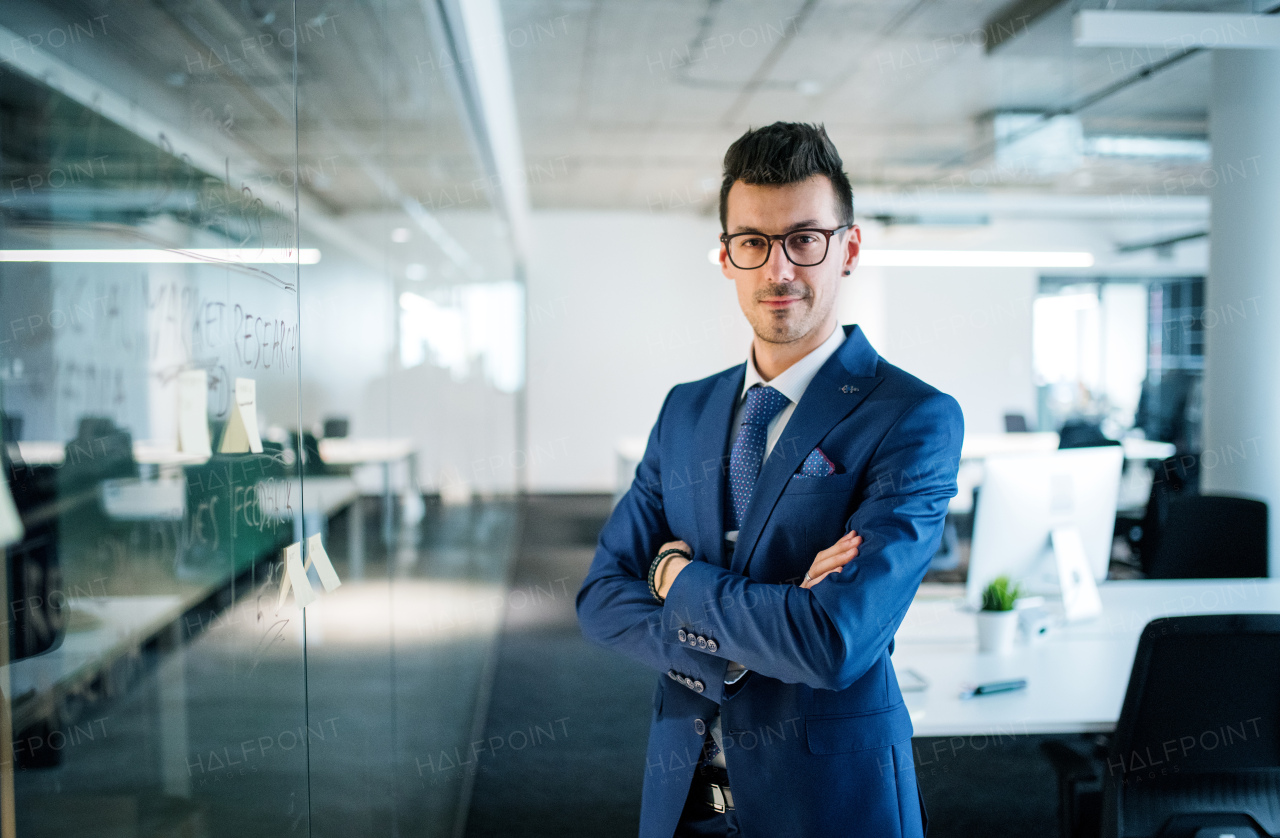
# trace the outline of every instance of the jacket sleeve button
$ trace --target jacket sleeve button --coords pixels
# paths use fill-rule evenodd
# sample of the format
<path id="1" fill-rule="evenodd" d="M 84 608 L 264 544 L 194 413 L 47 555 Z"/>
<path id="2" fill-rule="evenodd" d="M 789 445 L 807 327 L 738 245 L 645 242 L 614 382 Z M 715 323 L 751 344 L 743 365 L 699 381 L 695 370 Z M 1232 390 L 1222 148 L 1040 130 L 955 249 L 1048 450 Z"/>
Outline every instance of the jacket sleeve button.
<path id="1" fill-rule="evenodd" d="M 718 650 L 718 645 L 714 639 L 709 639 L 707 642 L 707 650 L 713 653 Z"/>
<path id="2" fill-rule="evenodd" d="M 686 631 L 683 629 L 679 629 L 677 633 L 678 640 L 682 643 L 686 641 L 687 635 Z"/>

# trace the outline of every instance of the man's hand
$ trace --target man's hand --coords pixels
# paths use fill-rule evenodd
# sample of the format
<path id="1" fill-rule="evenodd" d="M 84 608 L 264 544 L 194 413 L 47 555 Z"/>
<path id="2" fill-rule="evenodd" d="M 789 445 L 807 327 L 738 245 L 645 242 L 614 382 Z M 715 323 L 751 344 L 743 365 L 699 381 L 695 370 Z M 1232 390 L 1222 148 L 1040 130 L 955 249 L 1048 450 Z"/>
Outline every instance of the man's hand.
<path id="1" fill-rule="evenodd" d="M 828 573 L 841 571 L 843 566 L 857 557 L 859 547 L 864 539 L 854 531 L 850 531 L 832 546 L 818 553 L 801 585 L 804 588 L 811 588 L 818 584 Z M 655 575 L 655 585 L 660 596 L 665 598 L 676 577 L 690 562 L 682 556 L 673 554 L 664 558 Z M 663 544 L 657 553 L 673 548 L 680 549 L 692 554 L 692 548 L 684 541 L 674 541 Z"/>
<path id="2" fill-rule="evenodd" d="M 665 598 L 678 573 L 691 562 L 682 556 L 674 554 L 666 557 L 658 568 L 655 575 L 655 585 L 660 596 Z M 674 541 L 663 544 L 658 551 L 658 555 L 668 549 L 680 549 L 692 556 L 693 549 L 686 543 L 682 541 Z"/>
<path id="3" fill-rule="evenodd" d="M 841 571 L 842 567 L 858 555 L 858 548 L 864 539 L 855 532 L 851 530 L 831 547 L 822 551 L 818 554 L 806 575 L 805 581 L 800 586 L 804 588 L 811 588 L 817 585 L 828 573 Z"/>

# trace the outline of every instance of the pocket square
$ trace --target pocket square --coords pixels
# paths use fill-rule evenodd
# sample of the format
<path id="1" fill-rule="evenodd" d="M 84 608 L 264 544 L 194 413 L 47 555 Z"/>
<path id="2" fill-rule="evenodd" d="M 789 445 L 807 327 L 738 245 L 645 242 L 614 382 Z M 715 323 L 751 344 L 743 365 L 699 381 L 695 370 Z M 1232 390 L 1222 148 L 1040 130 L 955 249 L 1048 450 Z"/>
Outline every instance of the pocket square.
<path id="1" fill-rule="evenodd" d="M 836 466 L 819 448 L 815 448 L 805 459 L 799 471 L 795 474 L 793 478 L 822 477 L 833 476 L 836 472 Z"/>

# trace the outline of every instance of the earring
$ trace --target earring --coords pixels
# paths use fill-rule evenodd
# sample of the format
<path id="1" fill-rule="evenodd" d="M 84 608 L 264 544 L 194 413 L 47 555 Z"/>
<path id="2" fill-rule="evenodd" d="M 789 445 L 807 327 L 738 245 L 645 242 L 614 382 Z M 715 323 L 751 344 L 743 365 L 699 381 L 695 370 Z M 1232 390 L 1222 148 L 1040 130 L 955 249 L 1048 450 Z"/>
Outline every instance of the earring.
<path id="1" fill-rule="evenodd" d="M 844 276 L 847 276 L 851 275 L 851 270 L 844 270 L 843 273 Z"/>

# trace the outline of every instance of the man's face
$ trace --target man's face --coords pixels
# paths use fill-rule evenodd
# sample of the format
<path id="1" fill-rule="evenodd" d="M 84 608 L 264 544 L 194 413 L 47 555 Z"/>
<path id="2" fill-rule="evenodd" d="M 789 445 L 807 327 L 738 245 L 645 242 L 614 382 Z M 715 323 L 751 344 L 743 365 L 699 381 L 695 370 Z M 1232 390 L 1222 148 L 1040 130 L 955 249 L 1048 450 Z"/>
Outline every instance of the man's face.
<path id="1" fill-rule="evenodd" d="M 759 268 L 743 270 L 730 263 L 723 243 L 718 254 L 723 274 L 735 282 L 740 306 L 758 338 L 769 343 L 785 344 L 800 340 L 832 321 L 842 273 L 855 267 L 860 245 L 860 232 L 856 226 L 831 237 L 825 260 L 811 267 L 797 267 L 784 255 L 780 240 L 774 242 L 767 262 Z M 835 192 L 827 176 L 816 175 L 803 182 L 785 185 L 753 185 L 738 181 L 733 184 L 727 197 L 726 222 L 728 234 L 747 232 L 780 235 L 802 228 L 833 229 L 841 225 L 836 212 Z"/>

